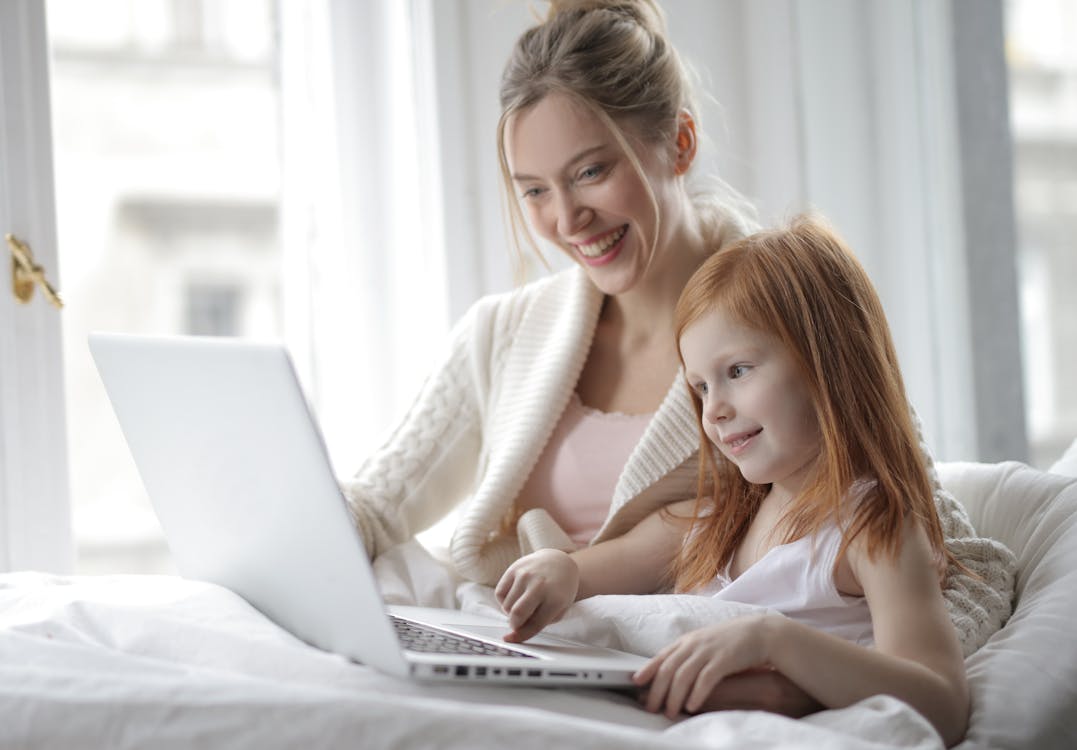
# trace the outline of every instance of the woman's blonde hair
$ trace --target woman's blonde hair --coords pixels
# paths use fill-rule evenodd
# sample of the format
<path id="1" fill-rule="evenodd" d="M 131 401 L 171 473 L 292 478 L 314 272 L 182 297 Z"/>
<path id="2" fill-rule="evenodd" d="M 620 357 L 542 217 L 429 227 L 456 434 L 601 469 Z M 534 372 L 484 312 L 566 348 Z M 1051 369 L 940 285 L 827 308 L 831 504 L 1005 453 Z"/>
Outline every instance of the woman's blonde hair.
<path id="1" fill-rule="evenodd" d="M 505 131 L 511 118 L 538 103 L 550 93 L 560 93 L 595 115 L 609 130 L 649 190 L 657 222 L 661 223 L 657 201 L 644 175 L 638 152 L 639 147 L 654 146 L 671 158 L 682 111 L 699 121 L 691 75 L 667 37 L 664 13 L 654 0 L 564 0 L 551 2 L 545 20 L 521 34 L 503 72 L 500 92 L 501 114 L 497 129 L 497 147 L 503 190 L 518 261 L 522 264 L 521 235 L 537 256 L 542 257 L 529 233 L 515 196 L 505 148 Z M 707 239 L 714 240 L 731 219 L 740 233 L 753 222 L 747 202 L 718 180 L 715 188 L 693 196 Z"/>
<path id="2" fill-rule="evenodd" d="M 953 561 L 943 544 L 943 534 L 883 306 L 867 274 L 843 241 L 819 218 L 799 216 L 785 229 L 763 232 L 742 239 L 708 258 L 687 283 L 677 304 L 675 316 L 678 345 L 685 330 L 709 312 L 718 310 L 740 324 L 774 337 L 793 357 L 809 390 L 820 431 L 821 449 L 805 488 L 782 517 L 783 543 L 808 535 L 837 520 L 844 534 L 837 560 L 841 560 L 853 538 L 863 537 L 869 556 L 898 554 L 904 521 L 912 516 L 925 530 L 939 560 Z M 702 427 L 702 402 L 690 388 L 700 427 L 699 504 L 693 530 L 676 561 L 674 573 L 678 590 L 690 590 L 712 579 L 734 555 L 770 486 L 747 483 L 735 465 L 712 446 Z M 850 490 L 858 480 L 869 480 L 865 494 L 850 503 Z"/>

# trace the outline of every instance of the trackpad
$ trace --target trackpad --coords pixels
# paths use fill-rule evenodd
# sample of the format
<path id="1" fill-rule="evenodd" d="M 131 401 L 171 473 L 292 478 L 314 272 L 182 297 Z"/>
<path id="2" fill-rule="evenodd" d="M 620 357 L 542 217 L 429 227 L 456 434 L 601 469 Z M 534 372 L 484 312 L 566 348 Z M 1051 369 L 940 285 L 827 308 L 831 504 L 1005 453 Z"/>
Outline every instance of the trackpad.
<path id="1" fill-rule="evenodd" d="M 510 647 L 521 646 L 540 646 L 561 647 L 568 646 L 581 647 L 580 643 L 542 634 L 536 635 L 522 644 L 510 643 L 502 640 L 509 630 L 508 626 L 489 626 L 465 624 L 454 624 L 450 626 L 459 631 L 468 632 L 488 640 L 495 640 Z"/>

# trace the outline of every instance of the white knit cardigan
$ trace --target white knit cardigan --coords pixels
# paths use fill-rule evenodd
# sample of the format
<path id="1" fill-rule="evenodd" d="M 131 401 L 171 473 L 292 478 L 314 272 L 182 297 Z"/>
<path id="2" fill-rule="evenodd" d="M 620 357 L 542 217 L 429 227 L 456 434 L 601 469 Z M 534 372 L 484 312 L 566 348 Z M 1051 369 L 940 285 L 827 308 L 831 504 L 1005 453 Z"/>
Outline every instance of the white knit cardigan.
<path id="1" fill-rule="evenodd" d="M 492 585 L 519 556 L 540 547 L 573 548 L 572 542 L 544 510 L 531 510 L 519 519 L 515 535 L 502 533 L 517 497 L 551 435 L 577 383 L 591 345 L 603 297 L 581 269 L 573 268 L 504 294 L 479 300 L 455 327 L 448 350 L 404 418 L 382 446 L 343 487 L 358 528 L 372 557 L 412 537 L 459 506 L 460 513 L 450 547 L 451 562 L 464 578 Z M 599 542 L 622 534 L 653 511 L 670 502 L 696 496 L 698 432 L 691 402 L 679 374 L 628 460 L 618 480 L 607 517 L 593 541 Z M 944 595 L 967 652 L 976 649 L 1010 614 L 1015 563 L 1012 554 L 997 542 L 976 537 L 964 509 L 938 483 L 931 457 L 923 445 L 948 546 L 979 579 L 953 569 Z"/>

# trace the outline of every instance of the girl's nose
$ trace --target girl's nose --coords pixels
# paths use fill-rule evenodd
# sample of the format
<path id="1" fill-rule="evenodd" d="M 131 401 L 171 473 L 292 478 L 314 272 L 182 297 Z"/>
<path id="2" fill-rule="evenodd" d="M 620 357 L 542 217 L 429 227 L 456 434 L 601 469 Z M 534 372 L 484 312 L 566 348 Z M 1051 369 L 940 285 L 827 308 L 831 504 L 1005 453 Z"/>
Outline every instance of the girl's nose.
<path id="1" fill-rule="evenodd" d="M 731 408 L 727 401 L 721 398 L 714 396 L 710 396 L 707 400 L 704 406 L 704 417 L 709 423 L 714 424 L 727 420 L 731 415 Z"/>

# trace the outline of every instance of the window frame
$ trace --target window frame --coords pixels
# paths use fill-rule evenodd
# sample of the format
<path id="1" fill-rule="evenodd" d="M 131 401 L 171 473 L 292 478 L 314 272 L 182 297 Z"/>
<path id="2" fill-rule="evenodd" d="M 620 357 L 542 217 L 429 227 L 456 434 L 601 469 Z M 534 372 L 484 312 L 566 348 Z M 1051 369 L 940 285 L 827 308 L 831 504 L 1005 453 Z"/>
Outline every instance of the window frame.
<path id="1" fill-rule="evenodd" d="M 74 563 L 68 481 L 60 315 L 37 289 L 27 305 L 16 302 L 11 291 L 7 243 L 0 306 L 0 570 L 38 570 L 59 573 L 71 572 Z M 44 3 L 39 0 L 12 0 L 0 4 L 0 213 L 0 229 L 30 244 L 36 263 L 44 267 L 53 285 L 62 290 L 58 269 L 52 157 L 47 38 Z"/>

